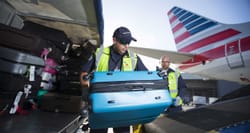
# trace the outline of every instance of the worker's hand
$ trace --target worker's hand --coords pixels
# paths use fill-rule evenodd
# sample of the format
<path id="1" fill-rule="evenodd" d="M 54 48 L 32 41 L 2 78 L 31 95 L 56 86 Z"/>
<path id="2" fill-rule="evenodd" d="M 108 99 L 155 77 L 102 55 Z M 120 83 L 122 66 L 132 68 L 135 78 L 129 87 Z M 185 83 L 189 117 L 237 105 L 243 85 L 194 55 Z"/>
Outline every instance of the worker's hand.
<path id="1" fill-rule="evenodd" d="M 186 92 L 184 96 L 182 96 L 183 103 L 185 104 L 189 104 L 191 101 L 190 95 L 187 93 Z"/>
<path id="2" fill-rule="evenodd" d="M 90 84 L 90 80 L 89 82 L 90 79 L 86 77 L 86 76 L 90 75 L 86 72 L 82 72 L 80 76 L 80 81 L 82 88 L 82 93 L 83 101 L 87 102 L 88 100 L 89 90 Z"/>
<path id="3" fill-rule="evenodd" d="M 173 101 L 173 105 L 176 106 L 180 106 L 181 104 L 180 103 L 181 99 L 178 95 Z"/>
<path id="4" fill-rule="evenodd" d="M 159 76 L 163 78 L 163 79 L 167 79 L 168 77 L 167 71 L 166 71 L 162 69 L 158 69 L 158 74 L 157 72 L 158 76 Z"/>
<path id="5" fill-rule="evenodd" d="M 80 76 L 80 82 L 82 86 L 82 88 L 89 88 L 90 84 L 89 86 L 89 78 L 86 77 L 88 77 L 88 73 L 86 72 L 82 72 Z"/>

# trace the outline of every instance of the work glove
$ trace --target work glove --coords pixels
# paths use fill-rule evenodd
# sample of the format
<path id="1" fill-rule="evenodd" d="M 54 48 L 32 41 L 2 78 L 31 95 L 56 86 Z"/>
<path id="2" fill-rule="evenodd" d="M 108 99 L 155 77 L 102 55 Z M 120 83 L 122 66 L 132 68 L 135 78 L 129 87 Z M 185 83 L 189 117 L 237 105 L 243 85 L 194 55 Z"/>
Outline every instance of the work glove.
<path id="1" fill-rule="evenodd" d="M 80 81 L 82 88 L 82 93 L 83 99 L 84 101 L 88 101 L 89 90 L 90 84 L 90 80 L 91 80 L 93 76 L 92 75 L 94 74 L 90 73 L 90 74 L 86 72 L 82 72 L 80 77 Z"/>
<path id="2" fill-rule="evenodd" d="M 164 78 L 162 79 L 167 79 L 168 78 L 168 74 L 166 70 L 160 69 L 162 68 L 157 67 L 156 70 L 158 71 L 157 75 L 158 73 L 158 76 Z"/>
<path id="3" fill-rule="evenodd" d="M 176 106 L 180 106 L 180 103 L 181 99 L 178 95 L 174 100 L 173 98 L 173 105 Z"/>
<path id="4" fill-rule="evenodd" d="M 183 99 L 183 103 L 185 104 L 189 104 L 191 102 L 191 98 L 187 96 L 185 96 L 181 99 Z"/>

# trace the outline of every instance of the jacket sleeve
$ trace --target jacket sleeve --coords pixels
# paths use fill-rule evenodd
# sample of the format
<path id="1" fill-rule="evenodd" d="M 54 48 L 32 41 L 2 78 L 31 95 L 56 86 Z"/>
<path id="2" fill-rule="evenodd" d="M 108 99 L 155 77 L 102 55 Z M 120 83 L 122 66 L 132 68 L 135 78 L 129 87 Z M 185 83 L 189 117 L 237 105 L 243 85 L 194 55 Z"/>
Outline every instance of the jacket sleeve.
<path id="1" fill-rule="evenodd" d="M 93 58 L 91 58 L 88 60 L 83 62 L 81 69 L 82 72 L 88 72 L 88 73 L 92 71 L 94 68 L 95 70 L 95 58 L 91 57 Z"/>
<path id="2" fill-rule="evenodd" d="M 135 70 L 138 71 L 147 71 L 148 69 L 147 68 L 143 63 L 139 56 L 137 56 L 137 64 Z"/>
<path id="3" fill-rule="evenodd" d="M 179 95 L 182 99 L 184 104 L 187 104 L 191 102 L 191 98 L 190 94 L 187 89 L 187 87 L 181 75 L 180 74 L 178 81 L 178 87 L 179 91 L 178 89 Z"/>

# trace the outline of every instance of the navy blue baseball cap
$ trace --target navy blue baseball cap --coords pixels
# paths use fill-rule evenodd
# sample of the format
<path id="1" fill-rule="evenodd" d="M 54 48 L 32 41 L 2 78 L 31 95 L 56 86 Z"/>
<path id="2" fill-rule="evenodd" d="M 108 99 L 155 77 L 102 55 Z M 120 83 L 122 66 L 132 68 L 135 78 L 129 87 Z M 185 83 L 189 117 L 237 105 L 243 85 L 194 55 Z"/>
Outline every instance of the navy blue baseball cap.
<path id="1" fill-rule="evenodd" d="M 121 44 L 130 44 L 131 40 L 136 41 L 138 41 L 133 37 L 132 37 L 131 33 L 128 28 L 124 27 L 121 27 L 117 28 L 114 32 L 113 37 L 117 39 Z"/>

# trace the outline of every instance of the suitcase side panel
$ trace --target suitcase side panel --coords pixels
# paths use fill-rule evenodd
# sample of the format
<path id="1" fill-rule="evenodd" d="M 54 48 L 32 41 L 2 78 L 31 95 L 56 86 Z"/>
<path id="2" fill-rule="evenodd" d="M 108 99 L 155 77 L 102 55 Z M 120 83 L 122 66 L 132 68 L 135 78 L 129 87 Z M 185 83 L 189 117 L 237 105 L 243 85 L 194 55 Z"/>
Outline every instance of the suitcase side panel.
<path id="1" fill-rule="evenodd" d="M 35 93 L 32 92 L 32 94 L 36 95 L 36 93 L 40 87 L 41 77 L 37 75 L 35 77 L 35 81 L 28 81 L 30 80 L 26 77 L 22 75 L 17 75 L 6 73 L 4 73 L 0 72 L 0 80 L 1 78 L 0 82 L 1 86 L 0 85 L 0 90 L 5 91 L 11 91 L 16 92 L 24 89 L 24 85 L 27 84 L 33 85 L 32 86 L 32 91 L 34 91 Z"/>
<path id="2" fill-rule="evenodd" d="M 67 50 L 70 48 L 71 44 L 71 43 L 67 36 L 63 31 L 55 29 L 38 24 L 29 21 L 25 21 L 22 30 L 29 33 L 36 35 L 45 39 L 46 40 L 47 40 L 52 44 L 61 50 L 65 52 L 63 53 L 67 53 Z"/>
<path id="3" fill-rule="evenodd" d="M 146 91 L 124 92 L 120 92 L 100 93 L 90 94 L 92 112 L 90 114 L 90 123 L 91 127 L 96 128 L 106 128 L 102 126 L 110 127 L 123 126 L 138 124 L 142 124 L 146 122 L 150 122 L 172 104 L 172 100 L 167 90 L 154 90 L 150 91 Z"/>
<path id="4" fill-rule="evenodd" d="M 130 110 L 135 110 L 143 108 L 147 108 L 162 107 L 162 106 L 166 107 L 170 105 L 172 101 L 172 100 L 168 92 L 168 90 L 155 90 L 151 91 L 142 91 L 122 92 L 117 92 L 97 93 L 91 94 L 90 97 L 92 105 L 92 110 L 94 113 L 109 112 L 120 112 L 125 110 L 129 111 Z"/>
<path id="5" fill-rule="evenodd" d="M 9 61 L 1 60 L 0 58 L 0 62 L 1 68 L 0 66 L 0 71 L 14 74 L 20 74 L 22 75 L 26 73 L 28 68 L 27 65 L 20 64 L 8 62 Z"/>
<path id="6" fill-rule="evenodd" d="M 0 24 L 0 37 L 1 35 L 0 41 L 0 45 L 3 46 L 11 48 L 20 50 L 26 52 L 34 54 L 32 55 L 40 56 L 43 50 L 43 48 L 45 48 L 49 47 L 48 43 L 42 39 L 38 37 L 31 34 L 26 33 L 18 29 L 7 26 L 3 24 Z"/>

